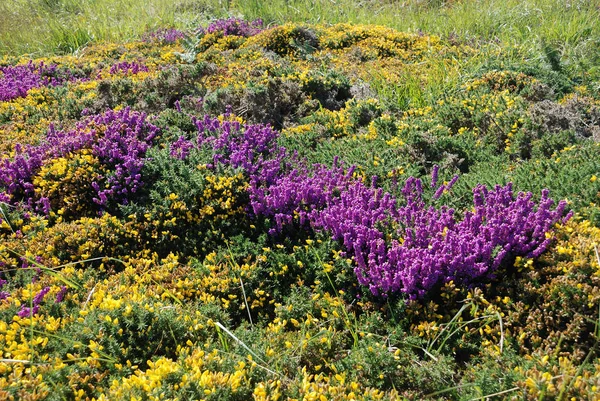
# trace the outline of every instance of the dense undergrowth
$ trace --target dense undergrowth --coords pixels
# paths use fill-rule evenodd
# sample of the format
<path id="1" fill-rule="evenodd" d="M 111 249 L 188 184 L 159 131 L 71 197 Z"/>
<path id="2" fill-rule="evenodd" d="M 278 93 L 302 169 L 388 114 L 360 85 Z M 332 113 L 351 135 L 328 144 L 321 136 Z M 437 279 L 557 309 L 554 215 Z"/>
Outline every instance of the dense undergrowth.
<path id="1" fill-rule="evenodd" d="M 90 45 L 78 55 L 34 59 L 6 56 L 0 62 L 0 239 L 0 345 L 0 397 L 11 399 L 301 399 L 305 400 L 342 399 L 598 399 L 600 318 L 599 195 L 600 94 L 592 70 L 569 69 L 549 49 L 543 61 L 505 55 L 520 50 L 402 32 L 378 26 L 286 24 L 266 27 L 261 23 L 227 18 L 191 32 L 161 30 L 148 33 L 138 42 Z"/>

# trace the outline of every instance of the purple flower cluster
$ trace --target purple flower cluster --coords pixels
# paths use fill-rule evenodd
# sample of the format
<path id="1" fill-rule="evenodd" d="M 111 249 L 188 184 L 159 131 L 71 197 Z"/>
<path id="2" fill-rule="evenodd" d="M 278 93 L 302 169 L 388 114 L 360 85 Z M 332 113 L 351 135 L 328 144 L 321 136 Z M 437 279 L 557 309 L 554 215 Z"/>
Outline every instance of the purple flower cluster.
<path id="1" fill-rule="evenodd" d="M 255 215 L 268 217 L 274 220 L 275 226 L 270 230 L 270 234 L 282 233 L 286 226 L 290 227 L 295 222 L 301 227 L 306 227 L 313 223 L 315 214 L 326 206 L 330 200 L 347 191 L 349 186 L 352 182 L 352 167 L 348 172 L 341 166 L 334 163 L 333 169 L 319 164 L 310 169 L 301 164 L 287 173 L 279 176 L 270 184 L 258 181 L 254 181 L 250 188 L 250 199 L 252 211 Z"/>
<path id="2" fill-rule="evenodd" d="M 513 195 L 511 183 L 505 187 L 497 186 L 491 191 L 479 184 L 474 190 L 474 212 L 468 212 L 460 220 L 450 208 L 427 207 L 422 198 L 423 186 L 420 180 L 409 177 L 402 192 L 406 205 L 399 207 L 396 199 L 373 185 L 369 187 L 357 180 L 348 185 L 348 177 L 338 174 L 338 193 L 326 189 L 336 186 L 333 181 L 319 187 L 326 198 L 312 198 L 305 188 L 312 188 L 315 180 L 312 175 L 296 176 L 280 180 L 268 190 L 268 194 L 260 208 L 253 204 L 254 212 L 276 216 L 276 229 L 281 230 L 282 223 L 291 223 L 293 216 L 299 216 L 302 222 L 308 220 L 313 228 L 325 230 L 342 243 L 357 264 L 355 270 L 359 283 L 369 287 L 374 295 L 387 295 L 401 291 L 413 298 L 422 297 L 435 287 L 450 281 L 467 284 L 493 275 L 502 262 L 516 256 L 537 257 L 547 248 L 550 242 L 546 235 L 553 225 L 570 217 L 562 218 L 566 203 L 561 201 L 553 211 L 553 200 L 548 197 L 548 190 L 543 191 L 540 203 L 533 202 L 531 193 Z M 300 202 L 288 202 L 300 197 Z M 278 199 L 278 204 L 270 198 Z"/>
<path id="3" fill-rule="evenodd" d="M 147 122 L 145 113 L 134 112 L 127 108 L 116 112 L 110 111 L 92 118 L 89 122 L 90 127 L 96 126 L 100 128 L 100 134 L 92 147 L 92 153 L 99 158 L 100 162 L 114 172 L 108 177 L 104 189 L 96 182 L 92 182 L 92 187 L 97 191 L 98 197 L 93 200 L 100 205 L 105 205 L 109 198 L 121 203 L 128 203 L 129 195 L 138 191 L 143 186 L 141 171 L 145 161 L 146 152 L 151 146 L 159 131 L 158 127 Z"/>
<path id="4" fill-rule="evenodd" d="M 288 155 L 286 149 L 276 144 L 277 133 L 267 126 L 257 125 L 242 126 L 236 122 L 224 122 L 207 117 L 195 121 L 199 134 L 195 144 L 182 138 L 171 145 L 172 157 L 185 158 L 193 146 L 211 146 L 214 152 L 212 168 L 223 165 L 244 169 L 249 179 L 250 213 L 272 219 L 271 235 L 280 234 L 290 227 L 303 228 L 310 227 L 330 233 L 334 239 L 342 242 L 347 252 L 356 262 L 355 273 L 360 284 L 368 287 L 374 295 L 384 296 L 401 292 L 412 298 L 421 298 L 436 287 L 453 280 L 466 285 L 492 276 L 502 263 L 517 256 L 536 257 L 546 250 L 550 242 L 546 235 L 556 223 L 566 221 L 570 216 L 563 217 L 566 204 L 563 200 L 553 209 L 554 202 L 544 189 L 539 202 L 535 202 L 531 193 L 513 194 L 512 185 L 498 186 L 491 190 L 480 184 L 473 191 L 473 211 L 467 211 L 461 219 L 452 208 L 427 206 L 423 199 L 423 181 L 412 177 L 407 180 L 398 199 L 375 186 L 375 179 L 368 185 L 353 177 L 353 168 L 346 169 L 335 160 L 332 167 L 317 165 L 310 167 Z M 431 185 L 435 190 L 434 201 L 453 187 L 458 175 L 447 184 L 437 185 L 438 166 L 433 169 Z"/>
<path id="5" fill-rule="evenodd" d="M 109 72 L 112 76 L 118 73 L 125 74 L 125 75 L 132 74 L 134 75 L 140 72 L 148 72 L 148 68 L 144 64 L 136 62 L 132 62 L 122 61 L 124 62 L 119 62 L 112 65 Z"/>
<path id="6" fill-rule="evenodd" d="M 532 193 L 520 193 L 514 198 L 511 184 L 504 187 L 496 186 L 492 191 L 479 184 L 474 190 L 474 212 L 467 212 L 462 219 L 456 218 L 454 210 L 447 208 L 426 207 L 422 199 L 422 181 L 412 178 L 407 181 L 402 193 L 406 201 L 406 205 L 396 208 L 392 199 L 373 189 L 363 189 L 359 183 L 354 194 L 343 195 L 322 212 L 318 225 L 333 233 L 335 239 L 340 239 L 355 258 L 357 265 L 355 272 L 360 283 L 368 286 L 375 295 L 384 295 L 401 291 L 413 298 L 421 297 L 438 285 L 451 281 L 467 284 L 492 275 L 504 261 L 516 256 L 537 257 L 548 247 L 550 240 L 545 235 L 557 222 L 564 221 L 563 214 L 566 203 L 561 201 L 553 211 L 553 202 L 548 196 L 548 191 L 543 191 L 539 204 L 532 200 Z M 384 230 L 380 231 L 376 226 L 383 224 L 395 227 L 396 239 L 385 241 Z"/>
<path id="7" fill-rule="evenodd" d="M 70 77 L 63 78 L 59 77 L 57 71 L 57 65 L 52 65 L 46 66 L 43 62 L 39 64 L 34 64 L 32 60 L 25 65 L 0 67 L 0 101 L 7 101 L 21 97 L 25 97 L 30 89 L 45 86 L 57 86 L 62 84 Z"/>
<path id="8" fill-rule="evenodd" d="M 7 158 L 0 159 L 0 184 L 4 189 L 2 196 L 3 199 L 11 199 L 17 198 L 32 199 L 34 192 L 34 187 L 31 181 L 33 176 L 41 167 L 47 152 L 44 146 L 32 146 L 28 145 L 24 147 L 19 144 L 15 145 L 15 155 L 13 159 Z"/>
<path id="9" fill-rule="evenodd" d="M 50 287 L 44 287 L 41 291 L 36 294 L 32 301 L 32 307 L 28 307 L 23 304 L 21 308 L 17 314 L 19 317 L 23 318 L 35 315 L 39 311 L 40 305 L 46 295 L 50 291 Z"/>
<path id="10" fill-rule="evenodd" d="M 198 134 L 194 141 L 181 137 L 170 145 L 170 153 L 173 158 L 185 159 L 193 148 L 209 147 L 213 152 L 213 161 L 207 168 L 215 168 L 220 165 L 243 169 L 249 178 L 252 186 L 271 185 L 279 176 L 281 170 L 285 164 L 284 160 L 287 155 L 284 148 L 278 146 L 276 141 L 279 134 L 269 126 L 257 124 L 242 126 L 238 121 L 226 121 L 222 122 L 218 119 L 206 116 L 202 119 L 194 119 Z"/>
<path id="11" fill-rule="evenodd" d="M 141 170 L 144 164 L 146 153 L 158 132 L 158 128 L 146 121 L 146 115 L 126 108 L 119 111 L 109 111 L 98 115 L 90 116 L 79 122 L 73 130 L 66 131 L 56 130 L 52 125 L 48 130 L 45 140 L 37 146 L 27 146 L 15 145 L 15 157 L 0 159 L 0 187 L 4 189 L 4 198 L 10 197 L 11 203 L 24 202 L 31 208 L 36 207 L 48 214 L 49 203 L 48 199 L 35 199 L 34 192 L 33 178 L 45 162 L 59 157 L 63 157 L 82 149 L 91 149 L 92 153 L 112 173 L 106 177 L 98 177 L 100 182 L 93 182 L 92 186 L 97 194 L 95 201 L 100 205 L 105 205 L 109 199 L 126 204 L 129 195 L 136 192 L 143 184 L 141 178 Z"/>
<path id="12" fill-rule="evenodd" d="M 57 294 L 55 299 L 55 303 L 60 303 L 64 300 L 64 296 L 65 296 L 67 291 L 67 287 L 63 285 Z"/>
<path id="13" fill-rule="evenodd" d="M 5 291 L 0 291 L 0 301 L 4 300 L 5 299 L 11 294 Z M 7 281 L 1 278 L 0 279 L 0 289 L 2 289 L 7 282 Z"/>
<path id="14" fill-rule="evenodd" d="M 181 31 L 174 28 L 163 28 L 154 31 L 148 32 L 142 36 L 142 41 L 149 43 L 154 42 L 158 42 L 167 44 L 171 44 L 176 42 L 180 39 L 185 38 L 185 33 Z"/>
<path id="15" fill-rule="evenodd" d="M 215 21 L 208 25 L 207 29 L 201 28 L 198 29 L 198 33 L 211 33 L 219 31 L 223 32 L 224 36 L 232 35 L 239 36 L 248 37 L 256 35 L 264 30 L 263 22 L 260 18 L 250 22 L 238 18 L 232 17 L 227 19 L 220 19 Z"/>

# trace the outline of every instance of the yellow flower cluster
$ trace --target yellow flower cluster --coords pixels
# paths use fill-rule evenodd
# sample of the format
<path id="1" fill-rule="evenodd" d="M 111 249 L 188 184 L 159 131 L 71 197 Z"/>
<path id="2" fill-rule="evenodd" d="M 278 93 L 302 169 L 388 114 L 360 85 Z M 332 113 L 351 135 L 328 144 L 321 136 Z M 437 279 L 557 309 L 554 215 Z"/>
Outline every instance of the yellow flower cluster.
<path id="1" fill-rule="evenodd" d="M 143 399 L 156 400 L 164 400 L 165 387 L 185 393 L 186 388 L 192 388 L 206 398 L 214 393 L 227 392 L 234 394 L 248 381 L 246 366 L 244 362 L 237 363 L 235 373 L 227 373 L 211 370 L 206 365 L 222 364 L 225 360 L 215 351 L 208 353 L 199 348 L 182 347 L 179 354 L 179 360 L 175 361 L 165 358 L 160 358 L 154 362 L 149 361 L 147 370 L 143 371 L 137 369 L 133 375 L 112 382 L 107 395 L 102 396 L 97 400 L 128 399 L 139 400 Z M 165 381 L 170 382 L 166 386 Z"/>
<path id="2" fill-rule="evenodd" d="M 498 92 L 507 90 L 513 93 L 518 92 L 525 87 L 538 82 L 535 78 L 522 73 L 517 73 L 510 71 L 491 71 L 478 78 L 472 80 L 463 85 L 463 89 L 467 91 L 472 91 L 482 87 L 486 87 L 494 91 L 498 91 Z"/>
<path id="3" fill-rule="evenodd" d="M 94 213 L 93 199 L 94 193 L 90 183 L 100 181 L 99 177 L 104 174 L 104 170 L 96 157 L 92 155 L 90 151 L 85 149 L 68 157 L 60 157 L 43 166 L 39 173 L 33 178 L 36 194 L 39 198 L 44 197 L 49 198 L 53 211 L 58 215 L 57 222 L 73 217 L 90 216 Z"/>
<path id="4" fill-rule="evenodd" d="M 539 358 L 535 358 L 535 366 L 529 369 L 524 369 L 517 366 L 517 371 L 525 377 L 519 384 L 524 388 L 524 400 L 556 399 L 560 396 L 569 400 L 576 400 L 583 399 L 592 401 L 596 401 L 600 400 L 600 364 L 593 362 L 589 368 L 584 371 L 579 370 L 580 362 L 561 356 L 557 358 L 554 356 L 546 355 Z M 552 359 L 552 363 L 548 363 Z"/>
<path id="5" fill-rule="evenodd" d="M 5 154 L 10 154 L 14 149 L 15 144 L 37 144 L 45 134 L 51 122 L 56 119 L 57 100 L 49 88 L 35 88 L 28 91 L 27 96 L 14 99 L 11 101 L 0 102 L 0 149 Z M 3 120 L 8 123 L 2 124 Z"/>

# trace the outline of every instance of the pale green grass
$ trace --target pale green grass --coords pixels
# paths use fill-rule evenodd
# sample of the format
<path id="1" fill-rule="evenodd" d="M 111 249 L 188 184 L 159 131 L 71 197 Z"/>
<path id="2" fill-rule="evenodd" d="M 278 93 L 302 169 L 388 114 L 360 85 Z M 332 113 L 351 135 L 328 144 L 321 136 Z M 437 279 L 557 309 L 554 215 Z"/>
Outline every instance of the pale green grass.
<path id="1" fill-rule="evenodd" d="M 161 27 L 169 27 L 190 28 L 206 21 L 210 11 L 191 1 L 151 0 L 146 1 L 132 0 L 3 0 L 0 4 L 0 54 L 28 54 L 39 55 L 55 53 L 72 53 L 92 42 L 105 41 L 127 41 L 138 37 L 147 31 Z"/>
<path id="2" fill-rule="evenodd" d="M 123 41 L 137 37 L 147 30 L 162 27 L 190 28 L 213 18 L 235 15 L 251 19 L 261 17 L 268 23 L 296 22 L 329 23 L 347 22 L 386 25 L 403 31 L 428 33 L 478 42 L 498 41 L 504 45 L 519 46 L 529 50 L 539 49 L 541 40 L 554 45 L 568 63 L 591 62 L 600 47 L 600 7 L 595 0 L 458 0 L 452 1 L 430 0 L 168 0 L 5 0 L 0 3 L 0 54 L 72 52 L 92 41 Z"/>

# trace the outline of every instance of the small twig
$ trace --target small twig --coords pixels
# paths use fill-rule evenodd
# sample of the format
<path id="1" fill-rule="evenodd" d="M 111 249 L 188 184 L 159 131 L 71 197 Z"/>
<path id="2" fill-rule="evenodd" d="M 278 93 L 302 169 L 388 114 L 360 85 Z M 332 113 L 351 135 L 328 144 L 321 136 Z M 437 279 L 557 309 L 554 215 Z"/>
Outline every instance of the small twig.
<path id="1" fill-rule="evenodd" d="M 92 289 L 88 295 L 88 296 L 82 308 L 82 310 L 86 310 L 85 309 L 93 294 L 95 290 L 97 283 Z"/>
<path id="2" fill-rule="evenodd" d="M 0 212 L 10 229 L 13 234 L 15 234 L 15 232 L 13 228 L 7 215 L 2 207 L 2 206 L 7 205 L 5 206 L 10 206 L 9 204 L 2 202 L 0 202 Z"/>
<path id="3" fill-rule="evenodd" d="M 242 341 L 224 326 L 219 322 L 215 322 L 214 324 L 219 328 L 222 330 L 237 342 L 253 356 L 261 362 L 265 364 L 267 363 L 261 358 L 253 351 Z M 276 376 L 280 376 L 280 374 L 267 368 L 263 366 L 262 367 L 263 369 Z"/>
<path id="4" fill-rule="evenodd" d="M 499 320 L 501 337 L 500 342 L 500 352 L 502 355 L 503 351 L 504 338 L 503 321 L 500 312 L 496 312 Z"/>
<path id="5" fill-rule="evenodd" d="M 437 357 L 436 357 L 431 353 L 424 348 L 419 347 L 422 351 L 436 362 L 438 362 L 439 361 Z"/>
<path id="6" fill-rule="evenodd" d="M 11 359 L 0 359 L 0 363 L 16 363 L 31 364 L 31 361 L 27 360 Z"/>
<path id="7" fill-rule="evenodd" d="M 491 397 L 493 397 L 505 394 L 516 391 L 520 389 L 519 387 L 515 387 L 499 392 L 483 396 L 484 397 L 473 398 L 468 401 L 470 401 L 485 400 Z"/>
<path id="8" fill-rule="evenodd" d="M 245 291 L 244 284 L 242 280 L 241 275 L 239 278 L 243 295 L 244 299 L 244 300 L 248 314 L 249 320 L 251 325 L 253 325 L 252 316 L 251 318 L 251 313 L 247 299 Z"/>
<path id="9" fill-rule="evenodd" d="M 498 123 L 495 119 L 495 118 L 490 115 L 488 115 L 490 119 L 496 126 L 505 137 L 509 137 L 508 136 L 505 131 Z"/>
<path id="10" fill-rule="evenodd" d="M 425 395 L 424 398 L 431 398 L 435 396 L 449 392 L 455 390 L 477 386 L 473 383 L 468 383 L 463 385 L 459 385 L 447 388 Z"/>
<path id="11" fill-rule="evenodd" d="M 465 304 L 459 310 L 449 322 L 442 327 L 442 325 L 440 325 L 441 329 L 431 342 L 428 345 L 427 349 L 432 349 L 432 348 L 436 341 L 439 339 L 446 329 L 448 327 L 456 320 L 469 305 Z"/>
<path id="12" fill-rule="evenodd" d="M 166 295 L 172 299 L 179 305 L 183 307 L 184 306 L 182 301 L 178 298 L 166 288 L 164 287 L 156 281 L 151 277 L 150 278 L 151 282 L 152 282 L 162 289 Z"/>
<path id="13" fill-rule="evenodd" d="M 239 274 L 239 278 L 243 295 L 245 304 L 249 318 L 250 323 L 253 327 L 253 321 L 251 315 L 251 311 L 248 303 L 244 285 L 241 275 L 241 269 L 238 263 L 236 261 L 235 263 L 235 258 L 228 243 L 227 242 L 227 246 L 230 258 L 229 259 L 229 263 L 234 270 L 236 270 L 240 271 Z"/>

